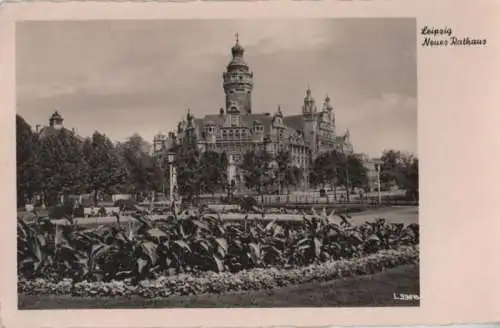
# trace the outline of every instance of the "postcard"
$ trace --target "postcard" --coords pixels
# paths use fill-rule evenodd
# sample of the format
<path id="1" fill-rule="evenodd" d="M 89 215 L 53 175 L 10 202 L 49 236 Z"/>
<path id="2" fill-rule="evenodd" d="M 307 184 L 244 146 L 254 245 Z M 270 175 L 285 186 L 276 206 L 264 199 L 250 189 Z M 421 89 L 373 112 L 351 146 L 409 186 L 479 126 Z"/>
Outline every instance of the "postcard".
<path id="1" fill-rule="evenodd" d="M 42 2 L 7 2 L 0 11 L 1 155 L 3 190 L 1 319 L 5 327 L 228 327 L 439 324 L 485 322 L 498 320 L 498 254 L 500 180 L 497 93 L 500 74 L 498 4 L 493 1 L 463 3 L 419 1 L 225 2 Z"/>

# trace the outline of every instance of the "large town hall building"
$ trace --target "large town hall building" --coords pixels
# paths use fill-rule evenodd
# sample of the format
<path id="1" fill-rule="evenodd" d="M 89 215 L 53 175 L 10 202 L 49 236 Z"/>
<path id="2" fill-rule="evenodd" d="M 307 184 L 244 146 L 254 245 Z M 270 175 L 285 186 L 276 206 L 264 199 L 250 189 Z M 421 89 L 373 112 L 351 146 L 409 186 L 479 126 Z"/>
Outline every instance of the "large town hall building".
<path id="1" fill-rule="evenodd" d="M 195 118 L 189 110 L 185 118 L 178 124 L 176 133 L 172 132 L 166 136 L 162 134 L 155 137 L 154 144 L 154 152 L 159 156 L 174 138 L 182 138 L 189 134 L 195 134 L 199 150 L 206 151 L 226 152 L 232 159 L 237 170 L 238 165 L 241 161 L 245 152 L 264 148 L 275 156 L 280 150 L 289 151 L 293 165 L 302 168 L 305 175 L 312 160 L 323 152 L 335 149 L 349 153 L 353 151 L 349 138 L 349 131 L 340 135 L 336 129 L 335 112 L 328 95 L 319 103 L 314 99 L 312 91 L 309 87 L 305 90 L 303 103 L 298 103 L 294 112 L 301 113 L 296 115 L 285 115 L 284 110 L 279 106 L 267 112 L 252 106 L 252 93 L 254 85 L 254 74 L 245 60 L 244 55 L 244 50 L 237 37 L 236 43 L 231 49 L 231 59 L 222 75 L 222 83 L 225 100 L 224 106 L 210 115 L 200 118 Z"/>

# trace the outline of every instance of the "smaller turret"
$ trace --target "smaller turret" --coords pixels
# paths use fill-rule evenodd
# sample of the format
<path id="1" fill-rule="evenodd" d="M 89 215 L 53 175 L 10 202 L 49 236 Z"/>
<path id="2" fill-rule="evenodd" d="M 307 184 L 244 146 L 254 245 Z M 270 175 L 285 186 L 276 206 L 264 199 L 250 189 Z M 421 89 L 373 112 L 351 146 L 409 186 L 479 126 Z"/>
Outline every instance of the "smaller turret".
<path id="1" fill-rule="evenodd" d="M 58 112 L 57 109 L 51 116 L 49 120 L 49 124 L 51 128 L 52 127 L 56 129 L 61 129 L 63 126 L 63 121 L 64 121 L 62 117 Z"/>
<path id="2" fill-rule="evenodd" d="M 276 117 L 283 117 L 283 113 L 282 113 L 280 105 L 278 105 L 276 115 Z"/>
<path id="3" fill-rule="evenodd" d="M 316 111 L 315 101 L 313 97 L 312 98 L 312 93 L 310 88 L 309 85 L 306 91 L 306 95 L 304 98 L 304 103 L 302 109 L 303 115 L 306 116 L 312 116 Z"/>
<path id="4" fill-rule="evenodd" d="M 332 112 L 333 110 L 333 108 L 330 102 L 331 99 L 330 98 L 328 95 L 326 95 L 324 105 L 325 109 L 329 112 Z"/>

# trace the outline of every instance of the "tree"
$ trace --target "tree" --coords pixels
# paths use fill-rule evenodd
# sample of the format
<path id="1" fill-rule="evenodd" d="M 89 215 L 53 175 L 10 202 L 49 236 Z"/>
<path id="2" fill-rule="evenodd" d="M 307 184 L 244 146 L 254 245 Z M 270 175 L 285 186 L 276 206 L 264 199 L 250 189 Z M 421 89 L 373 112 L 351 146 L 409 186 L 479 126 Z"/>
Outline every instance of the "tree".
<path id="1" fill-rule="evenodd" d="M 301 183 L 303 176 L 303 170 L 291 164 L 291 156 L 289 151 L 280 150 L 275 157 L 276 166 L 275 169 L 275 173 L 276 179 L 279 184 L 281 192 L 284 188 L 288 188 L 288 193 L 291 187 L 297 187 Z"/>
<path id="2" fill-rule="evenodd" d="M 351 188 L 361 188 L 366 189 L 368 185 L 368 177 L 367 173 L 368 171 L 363 162 L 361 157 L 351 154 L 347 156 L 347 169 L 349 173 L 349 180 Z"/>
<path id="3" fill-rule="evenodd" d="M 97 195 L 99 193 L 105 193 L 110 194 L 125 190 L 125 185 L 128 179 L 128 173 L 124 164 L 120 159 L 114 146 L 110 139 L 103 134 L 96 131 L 91 138 L 87 138 L 83 144 L 83 153 L 89 166 L 89 189 Z"/>
<path id="4" fill-rule="evenodd" d="M 37 153 L 38 151 L 38 140 L 37 135 L 33 133 L 30 126 L 20 115 L 16 115 L 16 160 L 17 194 L 17 200 L 18 206 L 24 206 L 27 199 L 28 200 L 32 200 L 33 196 L 40 190 L 40 171 L 38 165 Z"/>
<path id="5" fill-rule="evenodd" d="M 180 140 L 178 144 L 174 146 L 175 158 L 174 164 L 177 171 L 177 176 L 178 192 L 189 202 L 191 202 L 195 196 L 200 194 L 201 190 L 201 184 L 203 173 L 200 164 L 200 154 L 197 145 L 196 139 L 194 135 L 190 136 L 186 136 Z"/>
<path id="6" fill-rule="evenodd" d="M 201 156 L 199 164 L 202 174 L 200 175 L 201 181 L 200 180 L 201 190 L 204 192 L 213 193 L 217 190 L 226 186 L 228 182 L 226 173 L 228 164 L 227 157 L 225 153 L 219 153 L 211 151 L 205 151 Z"/>
<path id="7" fill-rule="evenodd" d="M 411 154 L 400 152 L 402 151 L 388 150 L 383 153 L 382 158 L 381 158 L 383 162 L 381 170 L 381 179 L 382 183 L 397 185 L 400 189 L 406 190 L 408 195 L 414 199 L 418 200 L 418 158 Z"/>
<path id="8" fill-rule="evenodd" d="M 242 171 L 243 171 L 245 186 L 250 189 L 255 189 L 262 197 L 265 191 L 274 181 L 274 176 L 271 163 L 272 161 L 272 156 L 265 150 L 260 150 L 258 151 L 249 151 L 245 153 L 241 166 Z"/>
<path id="9" fill-rule="evenodd" d="M 336 200 L 336 188 L 338 183 L 339 185 L 340 176 L 343 175 L 345 176 L 345 166 L 341 163 L 343 163 L 343 154 L 336 150 L 331 150 L 333 151 L 323 153 L 318 156 L 314 161 L 312 167 L 312 179 L 315 185 L 321 185 L 324 189 L 328 183 L 334 191 L 334 197 Z M 346 181 L 344 178 L 342 181 Z"/>
<path id="10" fill-rule="evenodd" d="M 401 162 L 400 167 L 400 172 L 398 182 L 399 188 L 406 190 L 407 196 L 415 200 L 419 201 L 419 163 L 418 158 L 411 155 L 404 155 Z"/>
<path id="11" fill-rule="evenodd" d="M 380 179 L 382 184 L 390 185 L 391 184 L 397 184 L 401 178 L 400 173 L 401 175 L 401 165 L 400 167 L 402 155 L 400 151 L 391 150 L 387 150 L 383 152 L 381 159 L 383 163 L 381 167 Z"/>
<path id="12" fill-rule="evenodd" d="M 409 168 L 407 176 L 409 183 L 410 184 L 407 186 L 407 190 L 411 193 L 410 194 L 414 199 L 418 201 L 419 199 L 419 162 L 418 158 L 413 158 L 413 160 Z"/>
<path id="13" fill-rule="evenodd" d="M 320 186 L 324 188 L 327 180 L 328 180 L 327 175 L 327 168 L 329 164 L 328 153 L 323 153 L 314 159 L 312 164 L 310 181 L 313 186 Z"/>
<path id="14" fill-rule="evenodd" d="M 118 145 L 120 156 L 126 168 L 129 181 L 125 188 L 129 191 L 142 199 L 145 193 L 158 189 L 161 181 L 162 181 L 162 172 L 160 166 L 156 164 L 150 153 L 151 146 L 138 134 L 134 134 L 124 143 Z"/>
<path id="15" fill-rule="evenodd" d="M 303 171 L 301 168 L 294 166 L 289 166 L 286 172 L 284 177 L 285 183 L 284 185 L 288 188 L 293 187 L 298 187 L 302 181 L 303 179 Z"/>
<path id="16" fill-rule="evenodd" d="M 88 189 L 88 165 L 82 152 L 82 142 L 71 132 L 65 129 L 62 129 L 46 135 L 40 139 L 39 164 L 46 202 L 50 205 L 57 203 L 58 197 L 62 195 L 77 194 L 84 192 Z"/>

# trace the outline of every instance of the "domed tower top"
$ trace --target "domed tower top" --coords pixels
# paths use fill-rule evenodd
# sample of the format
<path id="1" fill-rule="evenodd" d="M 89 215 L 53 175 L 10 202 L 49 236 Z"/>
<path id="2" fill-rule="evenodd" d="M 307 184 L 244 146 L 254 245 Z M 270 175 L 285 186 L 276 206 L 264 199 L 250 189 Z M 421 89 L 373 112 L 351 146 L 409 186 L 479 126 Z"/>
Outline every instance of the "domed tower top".
<path id="1" fill-rule="evenodd" d="M 226 112 L 233 107 L 237 107 L 242 115 L 251 114 L 251 94 L 253 87 L 253 74 L 243 58 L 244 50 L 239 41 L 239 34 L 236 32 L 236 43 L 231 49 L 232 57 L 226 68 L 226 70 L 223 74 L 223 86 L 226 97 Z"/>
<path id="2" fill-rule="evenodd" d="M 231 50 L 233 58 L 234 57 L 243 57 L 244 52 L 244 48 L 240 45 L 239 40 L 239 35 L 240 34 L 236 33 L 236 42 L 234 46 L 233 46 Z"/>
<path id="3" fill-rule="evenodd" d="M 49 123 L 50 127 L 51 127 L 58 128 L 56 129 L 62 128 L 63 123 L 63 119 L 61 115 L 59 114 L 57 110 L 50 116 Z"/>

